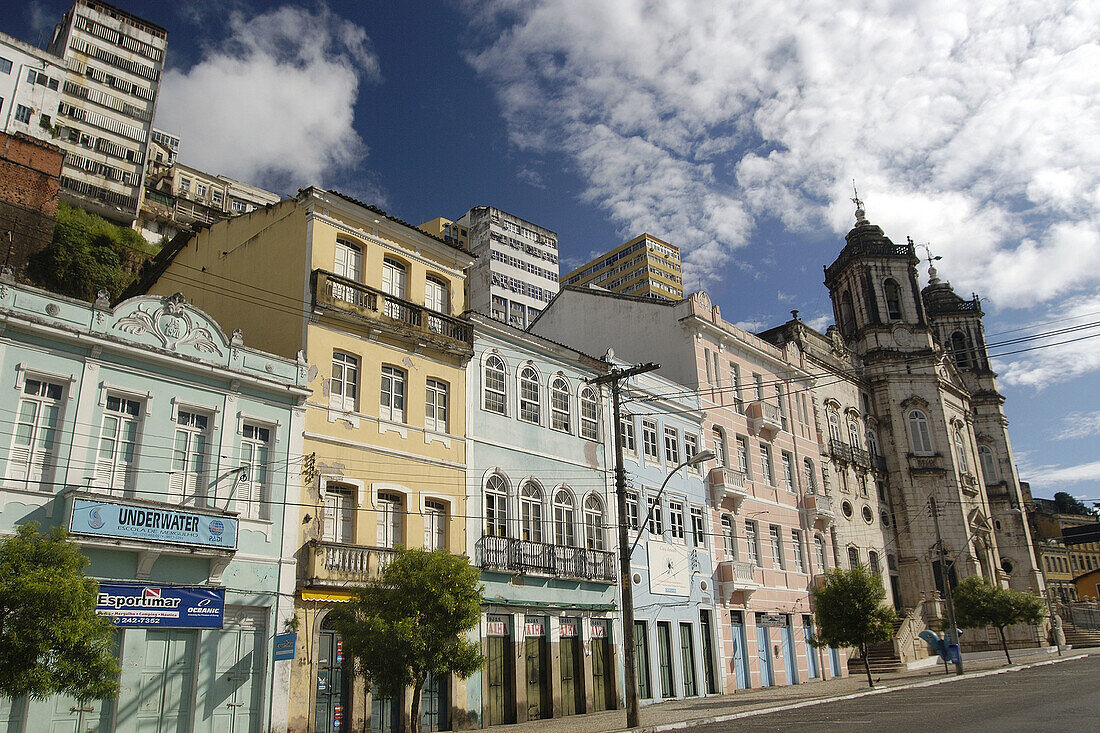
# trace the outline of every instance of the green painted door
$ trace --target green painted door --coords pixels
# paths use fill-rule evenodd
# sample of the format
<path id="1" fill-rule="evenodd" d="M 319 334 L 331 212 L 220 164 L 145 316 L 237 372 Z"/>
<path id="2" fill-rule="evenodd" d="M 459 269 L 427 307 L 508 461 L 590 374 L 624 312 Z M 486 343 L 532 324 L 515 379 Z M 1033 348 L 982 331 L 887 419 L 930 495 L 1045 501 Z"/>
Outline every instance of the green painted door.
<path id="1" fill-rule="evenodd" d="M 657 622 L 658 650 L 658 659 L 662 698 L 671 698 L 675 696 L 672 655 L 672 643 L 671 626 L 669 622 Z"/>
<path id="2" fill-rule="evenodd" d="M 612 678 L 614 674 L 614 669 L 611 656 L 610 641 L 606 635 L 592 639 L 593 691 L 593 706 L 595 711 L 615 709 L 614 688 Z M 603 633 L 608 633 L 605 625 Z"/>
<path id="3" fill-rule="evenodd" d="M 8 698 L 0 697 L 0 733 L 17 733 L 22 730 L 23 724 L 24 713 L 26 706 L 26 698 L 20 698 L 14 701 Z"/>
<path id="4" fill-rule="evenodd" d="M 693 645 L 693 631 L 691 623 L 679 623 L 680 637 L 681 665 L 683 677 L 683 688 L 685 697 L 697 696 L 694 643 Z"/>
<path id="5" fill-rule="evenodd" d="M 486 666 L 487 688 L 484 715 L 486 725 L 496 725 L 514 722 L 514 706 L 512 702 L 510 652 L 511 646 L 510 637 L 502 636 L 489 636 L 487 640 L 487 657 Z"/>
<path id="6" fill-rule="evenodd" d="M 211 675 L 203 686 L 207 693 L 199 701 L 201 725 L 196 726 L 196 730 L 223 733 L 251 733 L 260 729 L 263 722 L 264 628 L 261 618 L 260 623 L 208 632 L 204 644 L 203 675 Z"/>
<path id="7" fill-rule="evenodd" d="M 148 629 L 145 633 L 144 656 L 138 705 L 135 720 L 137 733 L 183 733 L 191 730 L 192 702 L 194 698 L 194 678 L 195 660 L 198 643 L 198 631 Z"/>
<path id="8" fill-rule="evenodd" d="M 422 689 L 421 702 L 421 709 L 422 731 L 438 731 L 447 730 L 449 726 L 449 691 L 447 677 L 429 674 Z"/>
<path id="9" fill-rule="evenodd" d="M 545 709 L 548 695 L 546 693 L 546 674 L 547 666 L 545 662 L 546 641 L 544 637 L 527 637 L 525 641 L 525 659 L 527 706 L 527 720 L 537 720 L 547 717 Z"/>
<path id="10" fill-rule="evenodd" d="M 47 706 L 45 713 L 48 717 L 49 723 L 46 729 L 51 733 L 105 733 L 112 730 L 110 723 L 110 705 L 104 706 L 101 701 L 78 701 L 74 698 L 63 695 L 54 697 L 43 702 L 31 704 L 26 717 L 28 722 L 40 720 L 39 715 L 41 709 L 39 705 Z M 35 725 L 28 725 L 27 730 L 35 730 L 40 729 Z"/>
<path id="11" fill-rule="evenodd" d="M 710 612 L 706 610 L 700 610 L 700 625 L 702 645 L 704 682 L 706 694 L 717 694 L 715 655 L 713 647 L 713 633 Z"/>
<path id="12" fill-rule="evenodd" d="M 634 636 L 636 671 L 636 678 L 640 699 L 652 699 L 652 692 L 650 680 L 650 663 L 647 630 L 647 625 L 645 621 L 634 621 Z"/>
<path id="13" fill-rule="evenodd" d="M 561 689 L 562 715 L 573 715 L 584 711 L 583 666 L 581 660 L 579 639 L 575 637 L 562 637 L 560 643 Z"/>
<path id="14" fill-rule="evenodd" d="M 319 639 L 319 648 L 316 680 L 315 729 L 316 733 L 337 733 L 346 729 L 349 716 L 349 704 L 348 681 L 343 673 L 345 667 L 342 641 L 340 635 L 322 627 Z"/>
<path id="15" fill-rule="evenodd" d="M 383 697 L 376 688 L 372 693 L 370 724 L 370 730 L 374 733 L 397 733 L 400 727 L 400 698 Z M 341 725 L 341 730 L 346 729 L 346 721 Z"/>

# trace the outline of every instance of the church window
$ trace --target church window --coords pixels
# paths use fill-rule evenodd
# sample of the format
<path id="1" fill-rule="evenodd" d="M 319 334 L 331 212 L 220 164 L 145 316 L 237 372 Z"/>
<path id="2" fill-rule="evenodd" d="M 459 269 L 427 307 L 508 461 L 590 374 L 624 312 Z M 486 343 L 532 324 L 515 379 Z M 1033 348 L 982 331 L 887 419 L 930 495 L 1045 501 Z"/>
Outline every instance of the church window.
<path id="1" fill-rule="evenodd" d="M 888 317 L 892 320 L 901 320 L 902 316 L 900 289 L 896 281 L 892 279 L 887 279 L 884 283 L 884 290 L 887 307 Z"/>
<path id="2" fill-rule="evenodd" d="M 961 331 L 955 331 L 951 336 L 951 341 L 950 346 L 952 355 L 958 367 L 962 369 L 971 367 L 970 352 L 966 337 Z"/>
<path id="3" fill-rule="evenodd" d="M 841 295 L 840 313 L 841 317 L 841 327 L 845 335 L 851 335 L 855 329 L 855 320 L 853 303 L 851 293 L 845 289 Z"/>
<path id="4" fill-rule="evenodd" d="M 932 453 L 932 443 L 926 415 L 921 410 L 911 410 L 907 416 L 910 438 L 911 447 L 914 454 L 923 455 L 928 455 Z"/>

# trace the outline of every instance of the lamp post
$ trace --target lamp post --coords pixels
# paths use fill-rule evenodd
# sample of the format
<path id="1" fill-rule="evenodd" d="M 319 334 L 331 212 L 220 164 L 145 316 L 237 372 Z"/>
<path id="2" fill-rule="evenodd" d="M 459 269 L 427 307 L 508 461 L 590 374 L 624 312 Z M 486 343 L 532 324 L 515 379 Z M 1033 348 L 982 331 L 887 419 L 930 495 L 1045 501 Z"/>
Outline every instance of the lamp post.
<path id="1" fill-rule="evenodd" d="M 619 544 L 621 565 L 625 571 L 621 573 L 622 581 L 622 613 L 624 632 L 624 663 L 628 668 L 624 670 L 625 686 L 625 696 L 628 728 L 639 727 L 639 704 L 633 631 L 634 627 L 634 613 L 632 579 L 630 570 L 632 554 L 641 538 L 643 529 L 647 526 L 655 507 L 659 505 L 660 498 L 672 477 L 682 468 L 695 466 L 716 457 L 712 451 L 704 450 L 678 465 L 668 473 L 657 493 L 654 501 L 650 503 L 645 519 L 640 523 L 633 543 L 624 552 L 629 530 L 626 516 L 620 516 L 619 525 Z M 625 498 L 621 505 L 625 506 Z"/>

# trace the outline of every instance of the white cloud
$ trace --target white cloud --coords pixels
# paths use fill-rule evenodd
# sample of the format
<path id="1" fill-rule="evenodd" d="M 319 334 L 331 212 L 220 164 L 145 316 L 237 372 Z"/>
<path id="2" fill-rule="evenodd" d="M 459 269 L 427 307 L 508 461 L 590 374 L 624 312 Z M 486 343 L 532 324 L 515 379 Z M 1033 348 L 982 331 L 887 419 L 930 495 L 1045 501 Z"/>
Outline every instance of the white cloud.
<path id="1" fill-rule="evenodd" d="M 1100 328 L 1088 324 L 1100 322 L 1100 294 L 1067 299 L 1046 312 L 1046 318 L 1006 332 L 990 334 L 987 339 L 992 354 L 1009 355 L 995 359 L 993 366 L 1005 384 L 1041 389 L 1052 384 L 1063 382 L 1100 369 Z M 999 345 L 1009 340 L 1053 331 L 1063 331 L 1049 337 L 1020 343 Z M 1016 354 L 1007 353 L 1013 351 L 1022 351 Z"/>
<path id="2" fill-rule="evenodd" d="M 777 216 L 789 229 L 810 233 L 826 227 L 839 235 L 852 226 L 850 180 L 857 178 L 871 219 L 898 241 L 910 234 L 945 257 L 941 270 L 964 292 L 974 288 L 1009 307 L 1035 305 L 1100 284 L 1100 73 L 1100 5 L 1065 1 L 993 5 L 986 0 L 926 0 L 910 3 L 859 2 L 846 5 L 749 0 L 611 1 L 593 4 L 579 0 L 484 0 L 470 11 L 487 32 L 469 61 L 494 85 L 515 146 L 566 153 L 585 182 L 584 198 L 605 210 L 627 236 L 645 229 L 682 247 L 694 287 L 713 281 L 729 266 L 732 250 L 747 243 L 759 216 Z"/>
<path id="3" fill-rule="evenodd" d="M 1063 467 L 1055 466 L 1043 466 L 1038 470 L 1021 477 L 1033 486 L 1044 487 L 1054 487 L 1088 481 L 1100 481 L 1100 460 L 1087 463 Z"/>
<path id="4" fill-rule="evenodd" d="M 213 173 L 221 173 L 282 192 L 313 184 L 334 185 L 365 157 L 368 149 L 354 128 L 354 110 L 360 82 L 379 80 L 379 63 L 364 29 L 339 17 L 322 5 L 314 12 L 286 5 L 249 18 L 236 11 L 228 17 L 229 36 L 219 45 L 205 49 L 200 61 L 189 69 L 169 69 L 165 75 L 156 125 L 181 134 L 181 161 Z"/>
<path id="5" fill-rule="evenodd" d="M 1091 413 L 1075 412 L 1063 417 L 1063 429 L 1057 434 L 1056 439 L 1060 440 L 1069 439 L 1078 439 L 1100 434 L 1100 410 Z"/>

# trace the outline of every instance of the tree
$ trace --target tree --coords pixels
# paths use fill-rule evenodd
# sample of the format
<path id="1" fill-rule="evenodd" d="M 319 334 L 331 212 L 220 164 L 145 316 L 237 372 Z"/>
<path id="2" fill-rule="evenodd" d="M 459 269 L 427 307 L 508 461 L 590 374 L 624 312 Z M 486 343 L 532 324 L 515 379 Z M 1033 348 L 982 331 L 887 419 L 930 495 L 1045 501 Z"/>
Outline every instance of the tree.
<path id="1" fill-rule="evenodd" d="M 49 534 L 39 533 L 36 522 L 29 522 L 19 527 L 16 534 L 0 540 L 0 696 L 11 698 L 25 696 L 40 699 L 57 694 L 67 694 L 82 700 L 116 697 L 118 693 L 120 668 L 114 653 L 114 626 L 110 620 L 95 614 L 98 583 L 83 573 L 88 560 L 68 538 L 63 528 L 54 527 Z"/>
<path id="2" fill-rule="evenodd" d="M 49 246 L 31 256 L 27 274 L 34 284 L 60 294 L 88 301 L 94 300 L 99 290 L 106 290 L 113 296 L 118 296 L 135 277 L 125 266 L 127 262 L 141 261 L 145 255 L 154 255 L 158 248 L 147 243 L 141 235 L 131 229 L 115 225 L 103 218 L 64 204 L 59 204 L 53 238 Z"/>
<path id="3" fill-rule="evenodd" d="M 970 576 L 962 581 L 953 592 L 957 624 L 963 628 L 985 628 L 992 625 L 998 629 L 1006 659 L 1011 663 L 1005 632 L 1006 627 L 1017 623 L 1038 624 L 1044 616 L 1045 604 L 1039 596 L 1025 592 L 993 586 L 980 576 Z"/>
<path id="4" fill-rule="evenodd" d="M 478 572 L 465 558 L 452 555 L 443 550 L 398 549 L 377 580 L 360 589 L 355 599 L 334 613 L 336 629 L 342 634 L 345 649 L 369 686 L 375 686 L 386 696 L 398 696 L 405 688 L 412 687 L 412 733 L 420 732 L 420 698 L 427 676 L 454 673 L 465 678 L 481 667 L 482 661 L 480 644 L 465 639 L 465 633 L 477 626 L 480 616 L 480 586 Z"/>
<path id="5" fill-rule="evenodd" d="M 827 572 L 822 583 L 811 590 L 814 606 L 817 629 L 812 644 L 817 647 L 854 647 L 859 649 L 863 659 L 869 686 L 874 687 L 868 660 L 868 648 L 872 645 L 892 638 L 897 617 L 894 608 L 882 604 L 887 594 L 879 577 L 860 564 L 849 570 L 836 568 Z"/>
<path id="6" fill-rule="evenodd" d="M 1065 492 L 1056 492 L 1054 495 L 1054 501 L 1056 509 L 1058 513 L 1088 516 L 1094 514 L 1094 510 L 1090 510 L 1073 496 Z"/>

